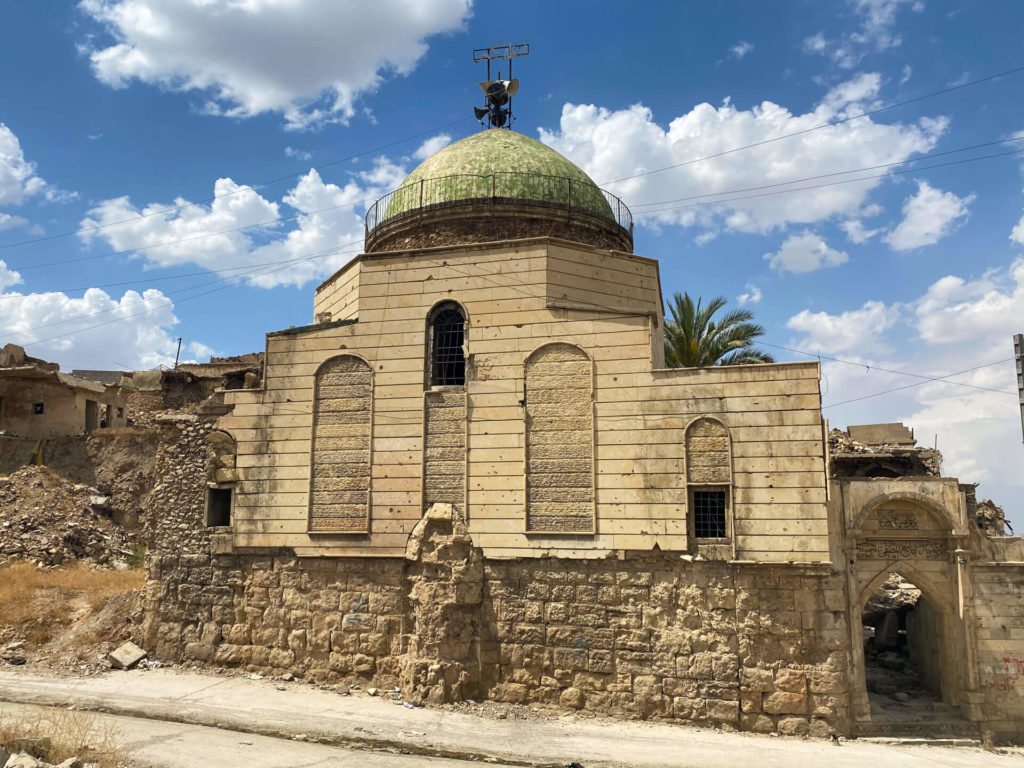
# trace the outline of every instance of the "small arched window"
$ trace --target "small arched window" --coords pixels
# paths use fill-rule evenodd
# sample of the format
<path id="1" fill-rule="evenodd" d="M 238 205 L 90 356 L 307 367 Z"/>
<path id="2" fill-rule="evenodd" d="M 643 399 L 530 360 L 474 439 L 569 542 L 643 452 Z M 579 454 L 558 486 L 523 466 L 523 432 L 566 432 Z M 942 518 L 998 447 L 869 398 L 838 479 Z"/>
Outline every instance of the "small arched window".
<path id="1" fill-rule="evenodd" d="M 435 308 L 429 319 L 429 386 L 460 386 L 465 384 L 465 315 L 461 307 L 453 302 L 447 302 Z"/>

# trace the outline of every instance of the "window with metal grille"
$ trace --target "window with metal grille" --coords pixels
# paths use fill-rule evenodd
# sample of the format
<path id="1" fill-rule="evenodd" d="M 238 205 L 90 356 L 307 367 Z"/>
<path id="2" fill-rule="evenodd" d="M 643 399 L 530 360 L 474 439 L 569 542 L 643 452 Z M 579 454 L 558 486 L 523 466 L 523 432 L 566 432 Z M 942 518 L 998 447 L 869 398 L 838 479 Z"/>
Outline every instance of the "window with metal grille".
<path id="1" fill-rule="evenodd" d="M 430 386 L 449 386 L 465 384 L 465 356 L 463 347 L 465 336 L 465 317 L 458 305 L 450 304 L 439 308 L 432 316 L 430 336 Z"/>
<path id="2" fill-rule="evenodd" d="M 691 513 L 693 521 L 695 539 L 721 539 L 727 537 L 726 513 L 727 503 L 727 492 L 725 488 L 719 489 L 692 489 L 691 494 Z"/>

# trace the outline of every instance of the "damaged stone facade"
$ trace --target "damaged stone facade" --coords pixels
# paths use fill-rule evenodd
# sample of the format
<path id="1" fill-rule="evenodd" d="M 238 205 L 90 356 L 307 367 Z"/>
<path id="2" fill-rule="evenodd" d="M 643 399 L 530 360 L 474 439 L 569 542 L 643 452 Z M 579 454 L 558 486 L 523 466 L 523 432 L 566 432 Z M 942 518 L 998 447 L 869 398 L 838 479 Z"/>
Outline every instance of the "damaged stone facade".
<path id="1" fill-rule="evenodd" d="M 468 241 L 362 254 L 318 288 L 313 323 L 268 334 L 262 380 L 251 389 L 221 389 L 196 414 L 165 420 L 154 490 L 145 629 L 146 646 L 156 657 L 392 688 L 413 704 L 483 698 L 766 732 L 825 736 L 882 730 L 867 701 L 861 614 L 868 597 L 894 570 L 912 578 L 941 616 L 942 695 L 973 732 L 1012 739 L 1024 707 L 1024 680 L 998 674 L 998 664 L 1024 636 L 1024 623 L 1010 606 L 1022 593 L 1023 540 L 983 536 L 967 512 L 966 496 L 956 480 L 940 476 L 940 456 L 918 449 L 904 431 L 883 429 L 877 446 L 826 432 L 816 362 L 664 370 L 658 263 L 589 238 L 583 230 L 560 230 L 567 239 L 545 236 L 495 242 Z M 435 228 L 436 209 L 421 225 Z"/>

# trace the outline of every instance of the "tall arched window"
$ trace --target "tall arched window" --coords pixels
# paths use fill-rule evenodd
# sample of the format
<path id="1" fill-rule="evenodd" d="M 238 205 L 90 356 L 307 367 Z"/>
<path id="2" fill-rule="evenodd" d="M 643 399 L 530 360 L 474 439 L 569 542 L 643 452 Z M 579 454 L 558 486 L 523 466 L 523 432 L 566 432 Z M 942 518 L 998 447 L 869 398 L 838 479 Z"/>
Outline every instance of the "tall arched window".
<path id="1" fill-rule="evenodd" d="M 428 358 L 429 364 L 429 386 L 460 386 L 465 384 L 465 315 L 461 307 L 455 302 L 445 302 L 434 309 L 428 320 L 429 344 Z"/>
<path id="2" fill-rule="evenodd" d="M 730 494 L 732 482 L 731 443 L 727 427 L 716 419 L 704 417 L 693 421 L 686 430 L 686 470 L 689 502 L 690 534 L 696 542 L 721 542 L 731 538 Z"/>

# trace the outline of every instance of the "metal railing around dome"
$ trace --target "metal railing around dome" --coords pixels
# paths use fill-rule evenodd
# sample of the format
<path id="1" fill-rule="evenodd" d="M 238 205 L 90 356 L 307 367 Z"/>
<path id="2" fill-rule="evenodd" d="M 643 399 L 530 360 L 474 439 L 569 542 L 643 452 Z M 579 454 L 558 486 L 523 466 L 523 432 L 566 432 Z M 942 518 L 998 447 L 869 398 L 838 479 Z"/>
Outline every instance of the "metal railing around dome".
<path id="1" fill-rule="evenodd" d="M 603 220 L 613 220 L 632 235 L 633 221 L 631 212 L 620 198 L 590 183 L 565 177 L 515 172 L 497 172 L 487 175 L 459 174 L 417 181 L 388 193 L 376 201 L 367 211 L 365 221 L 365 235 L 369 235 L 384 224 L 429 210 L 484 202 L 503 203 L 526 203 L 565 211 L 572 215 L 581 215 Z"/>

